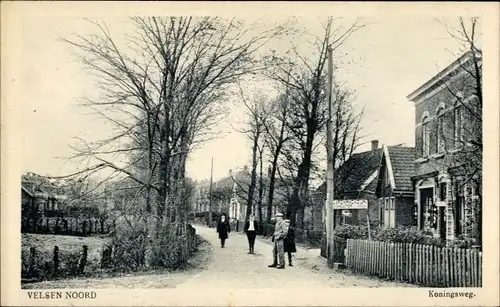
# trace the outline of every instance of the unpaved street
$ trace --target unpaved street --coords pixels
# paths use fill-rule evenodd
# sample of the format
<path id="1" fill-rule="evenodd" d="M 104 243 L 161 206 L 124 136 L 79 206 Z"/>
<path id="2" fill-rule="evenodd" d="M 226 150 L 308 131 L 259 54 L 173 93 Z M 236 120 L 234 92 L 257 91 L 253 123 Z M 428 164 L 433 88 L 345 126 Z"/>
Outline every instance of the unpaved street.
<path id="1" fill-rule="evenodd" d="M 375 278 L 353 275 L 346 271 L 338 272 L 328 268 L 326 264 L 326 260 L 319 255 L 319 249 L 312 249 L 308 250 L 298 247 L 298 252 L 293 255 L 294 267 L 287 266 L 282 270 L 267 267 L 272 261 L 272 244 L 270 240 L 257 238 L 255 246 L 255 254 L 248 254 L 247 237 L 238 233 L 230 233 L 225 248 L 221 248 L 215 229 L 196 225 L 196 232 L 206 241 L 201 245 L 193 258 L 189 262 L 190 269 L 180 271 L 151 273 L 139 276 L 135 275 L 109 278 L 75 279 L 43 282 L 23 285 L 24 289 L 35 288 L 41 289 L 56 288 L 178 288 L 184 289 L 197 288 L 288 288 L 302 288 L 361 287 L 412 287 L 412 285 L 383 281 Z"/>
<path id="2" fill-rule="evenodd" d="M 201 272 L 178 286 L 183 288 L 194 287 L 253 288 L 298 288 L 351 287 L 408 287 L 409 285 L 383 281 L 362 276 L 356 276 L 341 272 L 337 272 L 327 268 L 326 262 L 319 254 L 319 249 L 307 250 L 298 247 L 298 252 L 294 254 L 294 267 L 287 266 L 282 270 L 267 267 L 272 261 L 272 246 L 269 240 L 257 239 L 255 247 L 255 254 L 248 254 L 247 240 L 244 235 L 235 233 L 230 234 L 225 248 L 221 248 L 215 229 L 196 225 L 196 232 L 210 243 L 214 249 L 212 259 L 207 269 Z"/>

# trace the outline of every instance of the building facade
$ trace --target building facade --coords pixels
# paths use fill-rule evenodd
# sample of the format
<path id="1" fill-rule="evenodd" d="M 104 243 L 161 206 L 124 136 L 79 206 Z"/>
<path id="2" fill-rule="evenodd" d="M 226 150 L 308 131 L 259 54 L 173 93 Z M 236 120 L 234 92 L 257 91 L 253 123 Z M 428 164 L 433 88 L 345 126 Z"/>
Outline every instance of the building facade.
<path id="1" fill-rule="evenodd" d="M 482 64 L 480 54 L 466 53 L 407 97 L 415 105 L 415 134 L 416 146 L 415 173 L 412 179 L 415 197 L 414 201 L 418 228 L 431 232 L 436 237 L 450 241 L 459 238 L 474 238 L 474 232 L 481 226 L 478 208 L 481 204 L 482 147 L 477 149 L 478 140 L 482 143 L 482 99 L 480 85 L 482 78 L 477 67 Z"/>
<path id="2" fill-rule="evenodd" d="M 366 200 L 368 204 L 368 210 L 344 210 L 336 215 L 336 225 L 346 224 L 357 225 L 365 225 L 369 222 L 374 226 L 379 226 L 383 228 L 393 228 L 399 226 L 416 226 L 416 219 L 414 207 L 414 196 L 411 178 L 414 174 L 415 148 L 399 145 L 378 147 L 378 141 L 374 140 L 370 151 L 353 154 L 336 172 L 336 182 L 335 199 L 354 200 Z M 322 196 L 320 201 L 324 205 L 326 198 L 326 184 L 323 184 L 318 190 Z"/>
<path id="3" fill-rule="evenodd" d="M 383 228 L 394 228 L 398 226 L 416 226 L 416 213 L 414 209 L 414 196 L 411 178 L 414 174 L 415 148 L 402 146 L 389 146 L 383 145 L 383 152 L 378 173 L 377 186 L 375 190 L 379 206 L 379 225 Z"/>

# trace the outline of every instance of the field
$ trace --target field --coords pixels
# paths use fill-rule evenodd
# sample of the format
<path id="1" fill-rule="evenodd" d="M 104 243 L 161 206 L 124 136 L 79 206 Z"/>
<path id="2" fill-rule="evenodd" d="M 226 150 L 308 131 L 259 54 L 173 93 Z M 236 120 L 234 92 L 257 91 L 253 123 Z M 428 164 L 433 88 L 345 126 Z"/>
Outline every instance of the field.
<path id="1" fill-rule="evenodd" d="M 22 234 L 22 249 L 27 251 L 31 247 L 35 247 L 37 251 L 44 253 L 53 253 L 54 246 L 58 245 L 60 251 L 77 252 L 81 250 L 83 245 L 88 245 L 88 254 L 89 258 L 99 257 L 103 246 L 110 242 L 110 238 L 92 237 L 83 237 L 43 234 Z"/>
<path id="2" fill-rule="evenodd" d="M 89 273 L 98 271 L 101 267 L 102 249 L 110 242 L 110 238 L 68 236 L 44 234 L 22 234 L 21 245 L 21 275 L 23 283 L 43 280 L 48 278 L 51 279 L 54 272 L 54 247 L 58 245 L 59 251 L 58 255 L 59 262 L 58 277 L 70 277 L 75 275 L 84 244 L 88 246 L 87 255 L 87 259 L 84 271 Z M 35 258 L 31 257 L 30 248 L 35 248 Z"/>
<path id="3" fill-rule="evenodd" d="M 202 271 L 206 270 L 212 259 L 213 255 L 213 247 L 207 242 L 202 239 L 200 243 L 191 259 L 189 259 L 185 266 L 177 270 L 158 269 L 154 270 L 125 273 L 116 273 L 109 275 L 96 276 L 86 277 L 86 276 L 68 279 L 53 280 L 30 283 L 26 283 L 22 285 L 22 289 L 64 289 L 75 288 L 79 289 L 88 288 L 96 289 L 117 288 L 174 288 Z"/>

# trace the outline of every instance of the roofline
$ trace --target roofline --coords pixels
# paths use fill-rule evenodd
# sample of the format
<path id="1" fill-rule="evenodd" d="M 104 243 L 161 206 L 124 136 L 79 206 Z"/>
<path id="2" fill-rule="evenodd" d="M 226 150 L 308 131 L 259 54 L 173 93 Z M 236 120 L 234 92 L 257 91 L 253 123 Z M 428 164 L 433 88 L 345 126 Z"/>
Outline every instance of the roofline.
<path id="1" fill-rule="evenodd" d="M 28 189 L 21 185 L 21 189 L 25 191 L 30 197 L 33 197 L 33 195 Z"/>
<path id="2" fill-rule="evenodd" d="M 411 93 L 406 97 L 409 101 L 414 102 L 418 96 L 427 91 L 431 87 L 451 73 L 458 69 L 462 61 L 466 61 L 472 58 L 472 51 L 468 51 L 446 67 L 425 83 Z M 476 55 L 481 57 L 481 53 L 477 51 Z"/>
<path id="3" fill-rule="evenodd" d="M 388 148 L 388 146 L 384 144 L 383 146 L 385 159 L 386 161 L 386 165 L 388 170 L 391 188 L 394 190 L 396 190 L 395 180 L 391 162 L 390 159 Z"/>
<path id="4" fill-rule="evenodd" d="M 379 169 L 377 168 L 370 176 L 370 177 L 365 180 L 358 191 L 364 191 L 369 184 L 378 176 Z"/>

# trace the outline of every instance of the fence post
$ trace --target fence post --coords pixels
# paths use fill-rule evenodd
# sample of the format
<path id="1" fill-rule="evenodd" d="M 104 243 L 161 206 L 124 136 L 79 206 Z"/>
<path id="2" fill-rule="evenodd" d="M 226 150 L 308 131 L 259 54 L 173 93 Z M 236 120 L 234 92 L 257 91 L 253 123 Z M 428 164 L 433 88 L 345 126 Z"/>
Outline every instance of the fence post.
<path id="1" fill-rule="evenodd" d="M 478 265 L 478 287 L 482 287 L 482 253 L 480 250 L 478 253 L 479 264 Z"/>
<path id="2" fill-rule="evenodd" d="M 36 254 L 36 250 L 35 247 L 30 247 L 29 269 L 28 272 L 29 277 L 33 277 L 35 273 Z"/>
<path id="3" fill-rule="evenodd" d="M 54 273 L 57 274 L 59 269 L 59 262 L 60 264 L 59 257 L 59 247 L 57 246 L 55 246 L 53 252 L 53 259 L 54 269 Z"/>
<path id="4" fill-rule="evenodd" d="M 83 245 L 81 257 L 80 256 L 78 267 L 78 274 L 83 274 L 87 260 L 88 252 L 88 247 L 87 245 Z"/>

